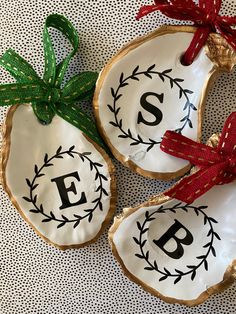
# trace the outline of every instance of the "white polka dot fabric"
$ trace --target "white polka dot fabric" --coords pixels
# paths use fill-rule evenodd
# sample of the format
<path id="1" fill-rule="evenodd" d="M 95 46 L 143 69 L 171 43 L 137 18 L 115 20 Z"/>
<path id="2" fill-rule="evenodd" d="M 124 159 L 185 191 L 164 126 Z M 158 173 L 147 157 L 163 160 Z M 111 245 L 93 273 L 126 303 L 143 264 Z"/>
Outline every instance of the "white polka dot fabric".
<path id="1" fill-rule="evenodd" d="M 207 313 L 236 314 L 236 284 L 223 293 L 213 296 L 205 303 L 194 308 L 168 304 L 154 297 L 126 278 L 112 255 L 107 239 L 107 230 L 94 245 L 81 249 L 63 252 L 47 244 L 35 234 L 10 203 L 4 191 L 0 189 L 0 210 L 0 314 L 70 314 L 75 313 L 114 314 L 154 313 L 165 314 L 200 314 Z M 164 23 L 181 24 L 158 13 L 154 13 L 137 22 L 135 16 L 139 7 L 148 1 L 112 0 L 67 0 L 61 1 L 47 0 L 23 0 L 17 1 L 1 0 L 0 11 L 0 53 L 11 47 L 29 61 L 39 73 L 43 74 L 43 53 L 41 36 L 45 17 L 51 13 L 59 13 L 65 15 L 78 29 L 80 36 L 80 50 L 70 66 L 67 77 L 84 70 L 100 70 L 113 54 L 128 41 L 153 30 Z M 215 83 L 208 97 L 204 119 L 204 140 L 221 129 L 227 116 L 236 109 L 236 71 L 231 74 L 223 74 Z M 164 190 L 172 184 L 146 179 L 133 173 L 115 160 L 118 195 L 117 214 L 124 207 L 132 206 L 146 200 L 152 195 Z M 69 47 L 58 33 L 52 32 L 58 58 L 61 59 L 68 51 Z M 222 14 L 236 14 L 236 0 L 225 0 L 222 9 Z M 1 69 L 0 82 L 13 82 L 12 78 Z M 84 108 L 91 112 L 91 103 L 84 103 Z M 1 109 L 1 120 L 4 119 L 5 109 Z"/>

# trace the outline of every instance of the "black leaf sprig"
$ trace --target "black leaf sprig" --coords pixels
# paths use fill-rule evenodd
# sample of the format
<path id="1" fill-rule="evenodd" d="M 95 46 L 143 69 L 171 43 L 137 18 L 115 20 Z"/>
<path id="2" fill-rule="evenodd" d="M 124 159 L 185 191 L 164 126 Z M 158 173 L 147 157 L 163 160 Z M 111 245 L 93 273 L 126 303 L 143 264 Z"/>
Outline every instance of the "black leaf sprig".
<path id="1" fill-rule="evenodd" d="M 169 74 L 173 69 L 168 69 L 162 72 L 154 70 L 156 65 L 154 64 L 145 71 L 139 71 L 139 66 L 136 66 L 131 75 L 125 78 L 123 73 L 121 73 L 117 89 L 111 88 L 111 94 L 113 98 L 113 105 L 108 104 L 107 106 L 114 115 L 114 121 L 108 121 L 111 125 L 119 129 L 122 133 L 117 136 L 120 138 L 127 138 L 131 139 L 130 146 L 142 144 L 147 146 L 147 152 L 153 148 L 156 145 L 161 143 L 161 140 L 159 141 L 149 138 L 148 141 L 144 140 L 140 135 L 134 136 L 130 129 L 125 130 L 123 127 L 123 122 L 121 118 L 119 118 L 119 114 L 121 107 L 117 107 L 117 101 L 123 96 L 120 92 L 123 87 L 129 85 L 129 80 L 140 81 L 139 76 L 143 75 L 151 79 L 153 78 L 153 75 L 158 75 L 161 80 L 165 83 L 165 79 L 168 79 L 170 83 L 170 87 L 173 88 L 174 86 L 178 87 L 179 91 L 179 98 L 185 97 L 186 101 L 184 106 L 183 111 L 186 111 L 186 115 L 179 121 L 182 122 L 182 126 L 174 131 L 181 133 L 187 125 L 191 128 L 193 128 L 192 122 L 190 118 L 192 110 L 196 111 L 198 109 L 189 101 L 189 94 L 193 93 L 191 90 L 185 89 L 179 84 L 185 80 L 178 78 L 172 78 Z"/>
<path id="2" fill-rule="evenodd" d="M 215 239 L 221 240 L 220 236 L 214 231 L 213 224 L 219 223 L 213 218 L 208 216 L 203 210 L 209 206 L 201 206 L 197 207 L 190 205 L 184 205 L 180 203 L 176 203 L 173 207 L 169 208 L 165 208 L 162 206 L 151 214 L 147 210 L 145 214 L 145 219 L 143 223 L 137 222 L 137 227 L 139 231 L 139 238 L 133 237 L 134 242 L 139 246 L 139 253 L 135 254 L 137 258 L 145 260 L 147 264 L 143 269 L 150 271 L 155 271 L 162 275 L 159 280 L 160 281 L 165 280 L 170 277 L 174 278 L 174 284 L 178 283 L 184 276 L 191 275 L 191 280 L 194 280 L 197 270 L 203 265 L 206 271 L 208 271 L 208 263 L 207 258 L 211 253 L 215 258 L 216 254 L 215 249 L 213 245 Z M 145 225 L 149 222 L 156 219 L 155 215 L 163 213 L 170 211 L 176 213 L 177 210 L 182 210 L 186 212 L 189 210 L 193 210 L 198 217 L 199 214 L 203 215 L 204 225 L 209 224 L 209 229 L 207 237 L 210 237 L 209 241 L 202 248 L 207 248 L 207 252 L 203 255 L 195 257 L 200 261 L 197 265 L 187 265 L 187 271 L 182 271 L 178 269 L 175 269 L 175 272 L 170 272 L 165 266 L 162 270 L 159 268 L 156 260 L 151 261 L 149 257 L 149 250 L 145 251 L 145 245 L 147 240 L 143 238 L 144 234 L 150 229 Z"/>
<path id="3" fill-rule="evenodd" d="M 45 217 L 41 222 L 47 222 L 54 221 L 58 222 L 57 228 L 61 228 L 68 223 L 74 223 L 73 227 L 76 228 L 80 224 L 81 220 L 87 218 L 89 223 L 92 221 L 94 212 L 97 208 L 102 211 L 103 210 L 102 197 L 104 195 L 109 195 L 103 186 L 103 182 L 108 180 L 104 175 L 100 173 L 98 168 L 104 167 L 103 165 L 97 162 L 93 162 L 88 156 L 91 155 L 91 152 L 85 152 L 81 153 L 74 150 L 76 146 L 72 145 L 68 150 L 62 151 L 62 145 L 57 149 L 56 154 L 49 158 L 47 153 L 45 155 L 43 164 L 40 168 L 35 164 L 34 169 L 35 174 L 31 182 L 27 177 L 26 182 L 30 189 L 30 193 L 29 197 L 25 196 L 23 198 L 26 202 L 32 203 L 33 207 L 30 211 L 31 213 L 40 214 Z M 37 194 L 34 195 L 34 191 L 38 186 L 37 179 L 45 175 L 42 171 L 47 167 L 53 166 L 52 160 L 57 159 L 63 159 L 65 154 L 73 158 L 77 155 L 83 162 L 88 161 L 90 166 L 90 171 L 95 170 L 95 181 L 99 182 L 98 186 L 95 192 L 100 194 L 91 202 L 93 204 L 92 208 L 84 209 L 85 215 L 80 215 L 74 214 L 75 219 L 69 219 L 63 214 L 60 218 L 56 217 L 52 211 L 48 214 L 44 211 L 43 204 L 37 205 Z"/>

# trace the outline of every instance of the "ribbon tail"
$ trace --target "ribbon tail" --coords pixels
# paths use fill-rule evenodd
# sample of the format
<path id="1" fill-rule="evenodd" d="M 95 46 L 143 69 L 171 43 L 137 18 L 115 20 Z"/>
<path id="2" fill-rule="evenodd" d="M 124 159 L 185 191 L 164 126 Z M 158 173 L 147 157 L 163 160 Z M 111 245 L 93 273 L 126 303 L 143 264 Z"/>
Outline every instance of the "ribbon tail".
<path id="1" fill-rule="evenodd" d="M 164 193 L 164 195 L 177 199 L 181 201 L 189 204 L 191 203 L 209 190 L 215 185 L 221 183 L 225 167 L 225 163 L 224 162 L 214 165 L 209 168 L 204 168 L 200 170 L 193 174 L 186 177 L 181 180 L 169 190 Z"/>
<path id="2" fill-rule="evenodd" d="M 144 16 L 145 16 L 155 11 L 159 11 L 163 14 L 171 18 L 177 19 L 180 20 L 190 20 L 190 22 L 193 18 L 198 19 L 196 18 L 201 18 L 201 13 L 202 15 L 201 9 L 195 10 L 198 8 L 197 7 L 193 1 L 189 0 L 187 4 L 182 1 L 172 1 L 172 3 L 169 2 L 159 3 L 155 5 L 150 5 L 142 6 L 136 16 L 137 21 L 138 20 Z"/>
<path id="3" fill-rule="evenodd" d="M 214 14 L 218 15 L 219 12 L 222 4 L 222 0 L 211 0 L 210 2 L 211 4 L 210 11 L 214 11 Z"/>
<path id="4" fill-rule="evenodd" d="M 220 10 L 222 2 L 222 0 L 199 0 L 199 7 L 202 8 L 208 12 L 212 14 L 212 13 L 217 15 Z"/>
<path id="5" fill-rule="evenodd" d="M 107 151 L 106 145 L 105 144 L 100 136 L 98 132 L 94 121 L 85 113 L 79 108 L 72 104 L 58 103 L 56 104 L 52 104 L 51 106 L 55 113 L 65 120 L 79 129 L 101 147 L 105 150 Z"/>
<path id="6" fill-rule="evenodd" d="M 137 21 L 138 20 L 152 12 L 157 11 L 164 6 L 169 5 L 167 4 L 161 5 L 157 4 L 159 5 L 145 5 L 140 8 L 136 16 Z"/>
<path id="7" fill-rule="evenodd" d="M 171 0 L 169 1 L 173 4 L 172 5 L 178 4 L 176 5 L 181 5 L 188 6 L 194 8 L 198 9 L 196 8 L 198 8 L 196 4 L 195 4 L 193 0 Z"/>
<path id="8" fill-rule="evenodd" d="M 234 112 L 230 114 L 230 115 L 227 119 L 224 125 L 221 135 L 219 143 L 217 149 L 224 154 L 229 156 L 236 152 L 236 147 L 235 143 L 236 135 L 236 112 Z"/>
<path id="9" fill-rule="evenodd" d="M 45 96 L 45 91 L 44 87 L 39 84 L 37 83 L 39 82 L 35 82 L 31 83 L 17 83 L 1 85 L 0 88 L 0 106 L 5 106 L 18 104 L 23 103 L 30 103 L 34 101 L 37 101 L 44 100 Z"/>
<path id="10" fill-rule="evenodd" d="M 77 102 L 86 101 L 90 101 L 90 103 L 93 98 L 94 94 L 94 89 L 92 89 L 86 92 L 87 93 L 82 94 L 77 98 L 76 99 Z"/>
<path id="11" fill-rule="evenodd" d="M 22 83 L 25 82 L 36 82 L 41 80 L 35 71 L 29 63 L 12 49 L 8 49 L 0 59 L 0 65 L 8 71 L 17 81 Z"/>
<path id="12" fill-rule="evenodd" d="M 227 16 L 221 16 L 220 19 L 221 22 L 228 26 L 235 26 L 236 24 L 236 16 L 231 16 L 233 17 Z"/>
<path id="13" fill-rule="evenodd" d="M 203 166 L 203 167 L 208 166 L 208 167 L 215 163 L 222 161 L 221 156 L 217 152 L 215 148 L 212 148 L 203 144 L 195 142 L 192 140 L 180 134 L 173 131 L 167 131 L 164 135 L 160 146 L 161 150 L 175 157 L 184 159 L 189 161 L 193 164 Z"/>
<path id="14" fill-rule="evenodd" d="M 236 50 L 236 30 L 231 28 L 230 26 L 222 25 L 222 23 L 219 23 L 218 26 L 218 30 L 222 37 L 224 37 L 231 46 Z"/>
<path id="15" fill-rule="evenodd" d="M 168 0 L 154 0 L 155 5 L 161 5 L 168 4 Z"/>

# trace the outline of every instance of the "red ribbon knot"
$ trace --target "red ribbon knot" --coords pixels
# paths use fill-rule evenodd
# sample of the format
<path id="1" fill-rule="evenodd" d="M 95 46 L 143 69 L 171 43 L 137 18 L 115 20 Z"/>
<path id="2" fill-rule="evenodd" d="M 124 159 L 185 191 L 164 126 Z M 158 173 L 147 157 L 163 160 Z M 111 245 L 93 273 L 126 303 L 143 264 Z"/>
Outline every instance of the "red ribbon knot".
<path id="1" fill-rule="evenodd" d="M 233 112 L 226 121 L 220 138 L 218 146 L 214 148 L 194 141 L 182 135 L 172 131 L 167 131 L 164 136 L 160 146 L 163 151 L 173 156 L 187 160 L 192 164 L 196 166 L 198 170 L 193 174 L 186 177 L 181 180 L 168 191 L 163 194 L 180 200 L 187 203 L 192 203 L 197 198 L 205 193 L 215 185 L 220 184 L 226 184 L 231 182 L 236 179 L 236 112 Z"/>
<path id="2" fill-rule="evenodd" d="M 229 157 L 228 162 L 227 170 L 232 173 L 236 175 L 236 156 L 232 156 L 234 157 Z"/>
<path id="3" fill-rule="evenodd" d="M 147 5 L 140 8 L 136 18 L 139 19 L 148 14 L 155 11 L 159 11 L 163 14 L 171 18 L 187 21 L 192 21 L 198 28 L 188 48 L 184 54 L 183 59 L 184 64 L 188 65 L 191 64 L 198 54 L 201 49 L 206 43 L 208 37 L 211 32 L 217 32 L 226 39 L 229 44 L 236 50 L 236 30 L 232 28 L 236 25 L 236 16 L 232 17 L 219 15 L 220 7 L 221 9 L 222 0 L 200 0 L 198 5 L 193 2 L 193 0 L 154 0 L 155 4 L 153 5 Z"/>

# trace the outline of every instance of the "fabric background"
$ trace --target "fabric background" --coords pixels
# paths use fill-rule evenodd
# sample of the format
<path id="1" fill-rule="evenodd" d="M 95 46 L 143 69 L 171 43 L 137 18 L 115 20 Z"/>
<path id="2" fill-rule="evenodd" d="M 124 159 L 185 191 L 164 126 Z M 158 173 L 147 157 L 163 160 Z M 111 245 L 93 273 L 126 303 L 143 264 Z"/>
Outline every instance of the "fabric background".
<path id="1" fill-rule="evenodd" d="M 167 304 L 144 291 L 138 286 L 127 279 L 114 259 L 107 241 L 107 230 L 94 245 L 78 250 L 70 250 L 63 252 L 47 244 L 35 234 L 10 203 L 5 193 L 0 188 L 0 314 L 38 314 L 107 313 L 143 313 L 175 314 L 212 313 L 231 314 L 236 313 L 236 284 L 225 292 L 212 297 L 204 304 L 191 309 L 183 306 Z M 0 53 L 11 47 L 29 61 L 39 73 L 43 74 L 43 53 L 41 35 L 44 22 L 47 15 L 51 13 L 57 13 L 64 14 L 78 29 L 80 36 L 80 52 L 73 60 L 68 73 L 68 78 L 79 71 L 88 70 L 100 70 L 113 54 L 126 43 L 138 36 L 146 34 L 164 23 L 170 23 L 179 24 L 157 13 L 152 14 L 137 22 L 134 17 L 140 5 L 148 2 L 139 0 L 66 0 L 62 1 L 44 0 L 1 0 L 0 9 Z M 204 140 L 221 129 L 226 118 L 236 108 L 235 95 L 236 74 L 234 70 L 232 74 L 223 74 L 215 83 L 208 97 L 204 120 Z M 153 195 L 167 188 L 171 183 L 165 183 L 155 180 L 149 180 L 137 175 L 115 162 L 117 169 L 118 201 L 117 214 L 122 208 L 136 205 Z M 56 32 L 52 32 L 59 59 L 66 54 L 69 48 L 63 39 Z M 223 14 L 236 14 L 236 0 L 225 0 L 222 10 Z M 3 71 L 0 72 L 0 82 L 13 82 L 12 78 Z M 0 119 L 4 119 L 6 110 L 1 108 Z M 85 102 L 84 107 L 91 112 L 91 104 Z"/>

